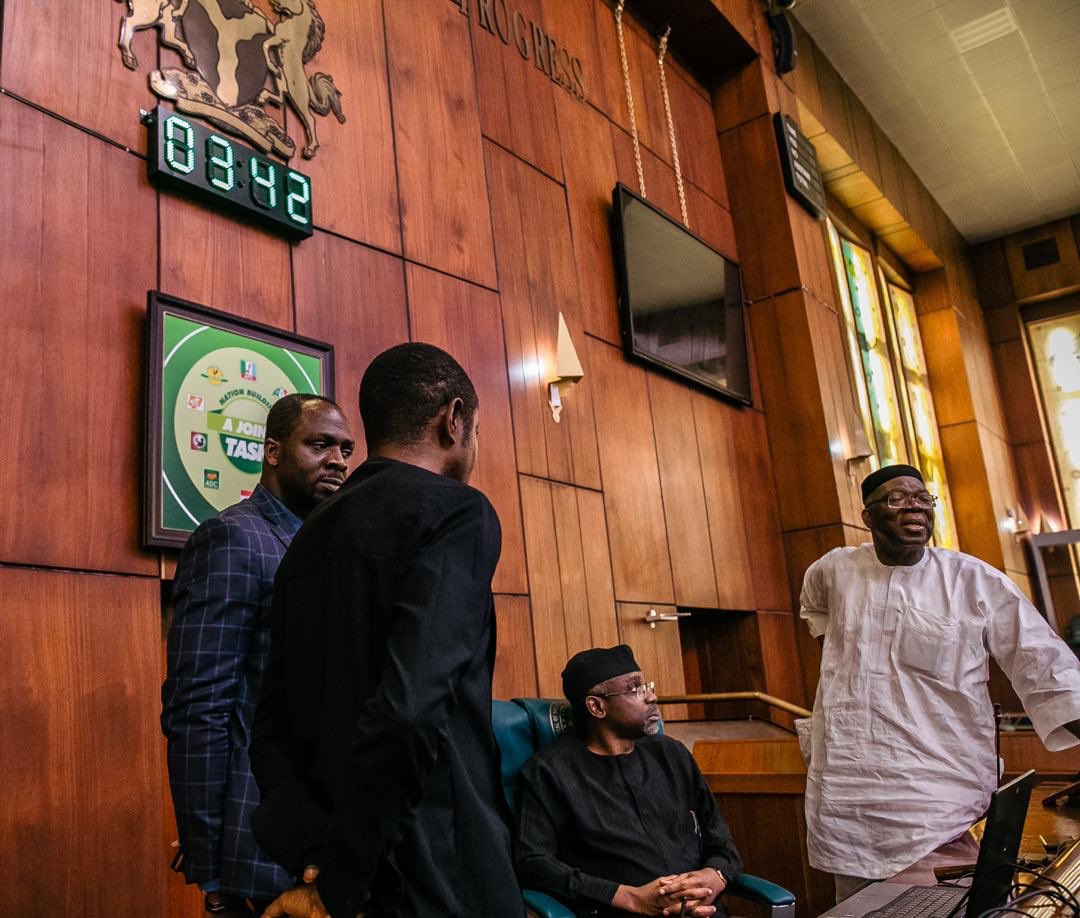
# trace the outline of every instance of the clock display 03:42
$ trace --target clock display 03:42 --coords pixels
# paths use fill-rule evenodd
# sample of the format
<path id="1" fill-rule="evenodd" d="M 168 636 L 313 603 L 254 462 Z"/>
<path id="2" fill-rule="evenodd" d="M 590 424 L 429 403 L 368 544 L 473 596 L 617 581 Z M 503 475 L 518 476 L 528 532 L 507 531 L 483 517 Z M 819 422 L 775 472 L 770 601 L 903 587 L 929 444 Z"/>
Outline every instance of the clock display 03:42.
<path id="1" fill-rule="evenodd" d="M 148 162 L 150 179 L 155 184 L 189 194 L 294 237 L 309 237 L 313 230 L 312 184 L 308 176 L 260 154 L 193 120 L 159 106 L 146 119 L 149 137 Z"/>

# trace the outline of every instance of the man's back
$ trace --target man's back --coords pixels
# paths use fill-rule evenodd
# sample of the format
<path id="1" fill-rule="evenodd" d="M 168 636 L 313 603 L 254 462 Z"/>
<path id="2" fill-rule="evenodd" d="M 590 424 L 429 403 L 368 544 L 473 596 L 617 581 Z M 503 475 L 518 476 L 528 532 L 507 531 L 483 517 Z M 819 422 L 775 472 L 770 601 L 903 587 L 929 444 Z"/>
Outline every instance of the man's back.
<path id="1" fill-rule="evenodd" d="M 338 495 L 313 512 L 283 562 L 276 580 L 272 652 L 266 699 L 257 719 L 252 758 L 267 801 L 254 823 L 258 837 L 289 837 L 292 845 L 278 856 L 320 864 L 320 892 L 332 914 L 339 913 L 331 898 L 353 909 L 371 891 L 390 915 L 398 875 L 402 884 L 400 914 L 518 916 L 523 911 L 512 869 L 506 811 L 499 784 L 496 748 L 490 725 L 490 689 L 495 647 L 490 581 L 500 552 L 498 517 L 482 494 L 452 479 L 393 459 L 377 458 L 361 466 Z M 297 794 L 306 802 L 300 816 L 294 806 Z"/>

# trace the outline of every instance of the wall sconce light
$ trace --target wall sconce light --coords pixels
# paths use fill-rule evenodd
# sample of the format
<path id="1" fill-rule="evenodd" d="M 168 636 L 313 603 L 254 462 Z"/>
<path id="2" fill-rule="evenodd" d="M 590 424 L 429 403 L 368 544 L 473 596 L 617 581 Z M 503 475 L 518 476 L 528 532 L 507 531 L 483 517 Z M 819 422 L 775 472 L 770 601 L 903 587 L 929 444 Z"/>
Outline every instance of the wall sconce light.
<path id="1" fill-rule="evenodd" d="M 562 398 L 569 389 L 583 378 L 584 373 L 563 316 L 560 311 L 554 376 L 548 379 L 549 401 L 554 422 L 559 423 L 562 409 Z"/>
<path id="2" fill-rule="evenodd" d="M 1006 519 L 1003 525 L 1006 530 L 1017 535 L 1028 532 L 1028 524 L 1022 514 L 1021 507 L 1006 507 Z"/>

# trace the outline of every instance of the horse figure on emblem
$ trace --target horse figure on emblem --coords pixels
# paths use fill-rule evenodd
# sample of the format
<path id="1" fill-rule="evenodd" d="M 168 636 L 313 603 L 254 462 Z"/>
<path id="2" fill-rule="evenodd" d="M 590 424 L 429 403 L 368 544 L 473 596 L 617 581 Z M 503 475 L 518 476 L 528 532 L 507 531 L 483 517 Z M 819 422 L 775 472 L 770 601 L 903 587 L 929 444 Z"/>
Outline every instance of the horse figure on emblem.
<path id="1" fill-rule="evenodd" d="M 309 78 L 304 66 L 311 61 L 321 48 L 324 39 L 325 25 L 312 0 L 270 0 L 270 6 L 280 19 L 262 47 L 274 82 L 274 90 L 264 90 L 257 99 L 259 104 L 269 103 L 280 107 L 287 99 L 301 119 L 307 137 L 303 152 L 304 158 L 312 159 L 318 148 L 315 114 L 326 116 L 332 111 L 341 124 L 346 120 L 341 107 L 341 94 L 329 74 L 318 72 Z"/>
<path id="2" fill-rule="evenodd" d="M 125 17 L 121 20 L 120 33 L 118 44 L 120 48 L 124 65 L 133 71 L 138 69 L 138 61 L 131 48 L 131 42 L 136 32 L 150 27 L 159 27 L 161 32 L 161 40 L 164 45 L 178 51 L 182 56 L 186 65 L 191 68 L 196 67 L 194 55 L 185 41 L 178 36 L 176 29 L 177 21 L 182 18 L 190 0 L 179 0 L 179 4 L 174 4 L 172 0 L 117 0 L 126 3 L 128 11 Z"/>

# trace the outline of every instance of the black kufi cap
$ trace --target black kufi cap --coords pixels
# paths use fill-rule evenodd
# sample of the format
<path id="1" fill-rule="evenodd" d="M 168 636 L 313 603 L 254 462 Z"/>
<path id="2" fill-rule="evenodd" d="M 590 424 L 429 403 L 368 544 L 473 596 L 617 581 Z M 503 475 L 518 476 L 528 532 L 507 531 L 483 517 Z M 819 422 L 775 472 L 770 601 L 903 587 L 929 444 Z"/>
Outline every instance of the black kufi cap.
<path id="1" fill-rule="evenodd" d="M 883 467 L 867 476 L 863 481 L 861 486 L 862 496 L 864 503 L 875 490 L 888 481 L 900 477 L 912 477 L 924 482 L 922 473 L 916 468 L 910 465 L 902 464 L 895 464 Z"/>
<path id="2" fill-rule="evenodd" d="M 563 692 L 566 699 L 573 705 L 580 704 L 592 688 L 614 677 L 641 670 L 629 645 L 621 644 L 610 648 L 595 648 L 579 652 L 570 659 L 562 673 Z"/>

